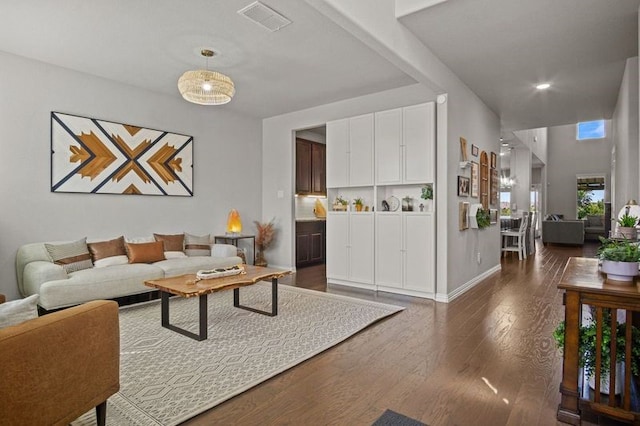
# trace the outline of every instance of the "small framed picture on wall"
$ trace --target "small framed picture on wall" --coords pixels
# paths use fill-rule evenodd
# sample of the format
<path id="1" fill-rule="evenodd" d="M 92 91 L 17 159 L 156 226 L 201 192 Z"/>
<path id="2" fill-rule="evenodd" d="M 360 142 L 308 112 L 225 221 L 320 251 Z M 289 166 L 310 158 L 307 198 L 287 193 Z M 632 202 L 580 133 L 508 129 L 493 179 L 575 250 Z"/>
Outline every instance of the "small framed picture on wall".
<path id="1" fill-rule="evenodd" d="M 458 186 L 457 195 L 460 197 L 467 197 L 469 196 L 469 192 L 470 182 L 469 178 L 462 176 L 458 176 Z"/>
<path id="2" fill-rule="evenodd" d="M 479 195 L 479 164 L 476 162 L 471 162 L 471 172 L 470 193 L 471 197 L 477 198 Z"/>
<path id="3" fill-rule="evenodd" d="M 474 157 L 478 157 L 479 153 L 479 149 L 477 145 L 472 144 L 471 152 Z"/>
<path id="4" fill-rule="evenodd" d="M 490 159 L 490 168 L 492 169 L 496 169 L 497 165 L 497 156 L 495 152 L 491 152 Z"/>
<path id="5" fill-rule="evenodd" d="M 467 202 L 459 202 L 459 230 L 465 230 L 469 228 L 469 218 L 468 220 L 469 208 L 470 204 Z"/>

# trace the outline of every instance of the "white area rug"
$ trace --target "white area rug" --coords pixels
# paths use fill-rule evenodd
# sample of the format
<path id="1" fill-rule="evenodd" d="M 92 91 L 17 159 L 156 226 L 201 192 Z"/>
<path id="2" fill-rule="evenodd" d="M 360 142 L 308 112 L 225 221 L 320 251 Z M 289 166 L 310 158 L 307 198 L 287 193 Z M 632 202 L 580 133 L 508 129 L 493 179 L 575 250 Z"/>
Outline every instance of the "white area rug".
<path id="1" fill-rule="evenodd" d="M 262 382 L 339 343 L 378 320 L 404 309 L 400 307 L 287 286 L 280 285 L 277 317 L 269 317 L 233 307 L 233 291 L 227 291 L 209 295 L 208 338 L 201 343 L 160 326 L 160 301 L 125 307 L 120 310 L 121 346 L 121 391 L 109 398 L 107 412 L 107 425 L 176 425 Z M 195 332 L 198 324 L 198 299 L 172 298 L 170 302 L 171 323 Z M 270 311 L 271 283 L 260 283 L 241 289 L 241 304 Z M 95 410 L 91 410 L 72 424 L 80 426 L 95 424 Z"/>

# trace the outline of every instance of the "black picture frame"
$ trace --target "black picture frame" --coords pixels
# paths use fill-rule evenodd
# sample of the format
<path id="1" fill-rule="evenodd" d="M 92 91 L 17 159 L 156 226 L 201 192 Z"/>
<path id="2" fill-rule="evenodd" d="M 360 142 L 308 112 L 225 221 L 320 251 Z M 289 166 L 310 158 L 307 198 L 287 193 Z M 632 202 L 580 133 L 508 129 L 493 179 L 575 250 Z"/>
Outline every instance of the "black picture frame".
<path id="1" fill-rule="evenodd" d="M 458 176 L 458 184 L 457 195 L 460 197 L 468 197 L 470 192 L 470 179 L 464 176 Z"/>

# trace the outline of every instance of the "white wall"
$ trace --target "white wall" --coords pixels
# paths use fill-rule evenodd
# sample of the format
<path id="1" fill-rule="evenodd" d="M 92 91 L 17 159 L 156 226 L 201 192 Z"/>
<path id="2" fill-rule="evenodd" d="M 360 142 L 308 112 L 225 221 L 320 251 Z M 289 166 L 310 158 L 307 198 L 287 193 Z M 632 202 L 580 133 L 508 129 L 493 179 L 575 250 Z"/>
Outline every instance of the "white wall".
<path id="1" fill-rule="evenodd" d="M 612 205 L 612 212 L 617 213 L 629 199 L 639 199 L 639 175 L 638 168 L 640 151 L 638 147 L 639 117 L 638 98 L 639 84 L 638 57 L 627 59 L 615 109 L 612 120 L 613 140 L 615 147 L 615 184 L 614 193 L 611 199 L 617 205 Z"/>
<path id="2" fill-rule="evenodd" d="M 30 242 L 78 239 L 84 237 L 144 236 L 159 233 L 188 232 L 196 234 L 223 233 L 230 208 L 239 209 L 246 229 L 251 232 L 253 219 L 262 219 L 260 181 L 262 174 L 261 121 L 228 112 L 224 107 L 203 107 L 183 102 L 176 89 L 176 96 L 166 96 L 80 73 L 0 52 L 0 116 L 0 198 L 2 205 L 0 213 L 0 291 L 11 299 L 18 296 L 15 267 L 15 252 L 20 245 Z M 50 193 L 50 114 L 51 110 L 191 135 L 194 139 L 194 197 L 102 195 Z"/>
<path id="3" fill-rule="evenodd" d="M 442 204 L 438 203 L 438 228 L 446 225 L 446 234 L 439 234 L 439 238 L 446 238 L 447 266 L 445 295 L 439 287 L 438 300 L 448 301 L 473 285 L 480 277 L 500 266 L 500 232 L 499 225 L 493 225 L 484 230 L 470 229 L 462 231 L 458 230 L 458 202 L 480 203 L 479 198 L 457 197 L 457 175 L 470 176 L 470 167 L 463 171 L 459 167 L 460 155 L 459 138 L 463 137 L 467 140 L 469 152 L 472 144 L 478 145 L 480 151 L 495 152 L 497 156 L 497 170 L 500 170 L 500 123 L 496 115 L 490 110 L 464 84 L 448 84 L 447 138 L 445 146 L 439 145 L 438 150 L 446 149 L 446 161 L 438 161 L 438 191 L 446 191 L 448 198 L 446 210 L 442 212 Z M 472 158 L 468 152 L 469 158 L 479 162 L 479 158 Z M 439 213 L 443 213 L 447 216 L 445 221 Z M 492 208 L 499 209 L 499 203 Z M 480 262 L 477 261 L 480 253 Z"/>
<path id="4" fill-rule="evenodd" d="M 512 212 L 525 211 L 529 212 L 530 206 L 530 191 L 532 180 L 532 154 L 529 148 L 525 146 L 519 146 L 511 150 L 510 159 L 511 164 L 510 169 L 510 176 L 514 181 L 511 190 L 511 208 Z"/>
<path id="5" fill-rule="evenodd" d="M 499 267 L 500 254 L 499 227 L 494 226 L 482 231 L 472 230 L 458 231 L 458 201 L 464 201 L 456 196 L 459 155 L 459 138 L 464 137 L 471 143 L 488 152 L 499 152 L 499 119 L 477 96 L 412 33 L 396 19 L 395 0 L 305 0 L 310 4 L 399 68 L 434 92 L 448 95 L 446 103 L 438 105 L 437 111 L 438 115 L 437 156 L 438 160 L 436 205 L 437 227 L 437 300 L 449 300 L 473 285 L 485 274 Z M 477 252 L 481 253 L 481 263 L 476 262 Z M 470 202 L 479 201 L 468 198 Z"/>
<path id="6" fill-rule="evenodd" d="M 575 219 L 577 215 L 577 185 L 576 176 L 582 174 L 602 174 L 608 184 L 610 176 L 610 153 L 612 145 L 611 130 L 611 120 L 605 120 L 606 138 L 600 139 L 577 141 L 576 136 L 576 124 L 552 127 L 548 128 L 548 163 L 546 168 L 547 172 L 547 214 L 562 214 L 568 219 Z"/>

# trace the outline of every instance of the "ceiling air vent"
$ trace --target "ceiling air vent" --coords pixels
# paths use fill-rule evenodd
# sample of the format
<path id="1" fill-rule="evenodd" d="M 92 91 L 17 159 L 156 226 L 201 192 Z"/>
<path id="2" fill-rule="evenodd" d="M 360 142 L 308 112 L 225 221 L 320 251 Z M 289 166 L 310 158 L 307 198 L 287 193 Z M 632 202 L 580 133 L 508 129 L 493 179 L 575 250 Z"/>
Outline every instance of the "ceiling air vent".
<path id="1" fill-rule="evenodd" d="M 273 32 L 277 31 L 291 23 L 291 21 L 267 6 L 260 2 L 257 1 L 238 11 L 239 14 L 244 16 L 259 25 Z"/>

